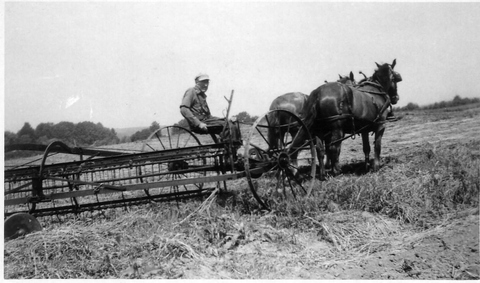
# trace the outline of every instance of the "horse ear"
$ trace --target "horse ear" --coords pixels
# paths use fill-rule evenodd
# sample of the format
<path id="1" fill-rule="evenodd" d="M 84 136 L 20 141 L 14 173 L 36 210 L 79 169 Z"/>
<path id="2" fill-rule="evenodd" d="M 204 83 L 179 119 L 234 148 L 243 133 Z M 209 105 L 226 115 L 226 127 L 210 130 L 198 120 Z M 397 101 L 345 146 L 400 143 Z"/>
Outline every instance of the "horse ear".
<path id="1" fill-rule="evenodd" d="M 394 59 L 392 65 L 392 70 L 395 66 L 396 64 L 396 59 Z"/>
<path id="2" fill-rule="evenodd" d="M 339 74 L 338 73 L 339 79 L 342 79 L 342 76 Z"/>
<path id="3" fill-rule="evenodd" d="M 380 66 L 376 61 L 375 63 L 378 69 L 379 67 L 380 69 Z"/>
<path id="4" fill-rule="evenodd" d="M 354 81 L 354 75 L 352 71 L 350 73 L 350 80 Z"/>

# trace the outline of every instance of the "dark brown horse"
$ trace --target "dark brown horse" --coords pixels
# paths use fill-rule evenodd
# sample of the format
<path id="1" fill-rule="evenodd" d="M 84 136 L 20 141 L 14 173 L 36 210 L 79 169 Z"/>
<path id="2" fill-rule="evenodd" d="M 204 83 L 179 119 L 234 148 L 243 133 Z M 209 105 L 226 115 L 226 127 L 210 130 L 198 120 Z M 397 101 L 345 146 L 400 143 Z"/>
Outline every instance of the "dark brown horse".
<path id="1" fill-rule="evenodd" d="M 270 106 L 269 110 L 277 110 L 275 109 L 287 110 L 300 117 L 301 118 L 305 116 L 306 109 L 304 107 L 306 103 L 309 96 L 303 93 L 299 92 L 291 92 L 279 96 L 273 100 Z M 268 135 L 268 140 L 271 145 L 276 145 L 279 141 L 283 139 L 286 132 L 284 131 L 277 131 L 269 130 Z M 352 86 L 356 84 L 353 73 L 351 71 L 348 76 L 343 76 L 339 74 L 339 78 L 337 82 L 348 85 Z M 284 125 L 290 123 L 289 119 L 286 115 L 284 116 L 280 113 L 279 117 L 271 117 L 271 125 Z M 299 129 L 295 128 L 290 128 L 289 131 L 293 138 Z"/>
<path id="2" fill-rule="evenodd" d="M 381 140 L 385 130 L 385 122 L 387 114 L 387 109 L 390 104 L 396 104 L 399 98 L 397 92 L 397 82 L 401 81 L 401 75 L 394 71 L 396 60 L 391 64 L 377 65 L 377 69 L 371 78 L 356 86 L 349 86 L 335 82 L 325 84 L 312 91 L 304 107 L 307 110 L 305 114 L 305 123 L 313 135 L 317 136 L 325 146 L 327 160 L 330 164 L 334 175 L 340 173 L 339 162 L 339 156 L 341 148 L 341 143 L 345 138 L 346 133 L 353 135 L 358 134 L 362 135 L 366 166 L 368 166 L 370 150 L 368 132 L 375 132 L 375 155 L 372 166 L 374 171 L 378 170 L 380 162 Z M 323 162 L 320 162 L 320 179 L 324 173 Z M 323 160 L 323 150 L 318 150 L 319 160 Z"/>
<path id="3" fill-rule="evenodd" d="M 287 131 L 290 135 L 290 138 L 295 137 L 298 131 L 298 127 L 293 126 L 276 128 L 280 125 L 292 125 L 291 117 L 282 112 L 277 112 L 275 116 L 273 113 L 269 115 L 269 120 L 270 126 L 268 130 L 268 140 L 271 147 L 283 147 L 283 144 L 289 139 L 286 137 Z M 299 92 L 293 92 L 291 93 L 287 93 L 280 96 L 273 100 L 270 106 L 270 110 L 277 110 L 275 109 L 287 110 L 299 117 L 303 118 L 308 110 L 305 106 L 309 96 Z M 352 72 L 347 76 L 339 75 L 338 83 L 353 86 L 356 84 L 353 73 Z M 320 166 L 320 177 L 323 179 L 325 168 L 323 164 L 324 149 L 318 146 L 317 149 Z M 291 159 L 296 159 L 298 152 L 291 155 Z M 321 141 L 317 140 L 317 144 L 321 145 Z M 303 143 L 304 139 L 305 138 L 301 137 Z"/>
<path id="4" fill-rule="evenodd" d="M 270 110 L 286 110 L 298 116 L 302 116 L 304 111 L 304 106 L 308 98 L 308 95 L 298 92 L 290 92 L 282 95 L 273 100 L 270 106 Z M 269 115 L 270 125 L 272 126 L 268 131 L 268 140 L 271 147 L 278 147 L 280 142 L 284 140 L 285 135 L 288 131 L 293 137 L 297 133 L 298 129 L 297 127 L 290 127 L 281 129 L 276 129 L 275 126 L 281 125 L 285 125 L 291 123 L 290 116 L 280 112 L 281 113 L 277 113 Z"/>

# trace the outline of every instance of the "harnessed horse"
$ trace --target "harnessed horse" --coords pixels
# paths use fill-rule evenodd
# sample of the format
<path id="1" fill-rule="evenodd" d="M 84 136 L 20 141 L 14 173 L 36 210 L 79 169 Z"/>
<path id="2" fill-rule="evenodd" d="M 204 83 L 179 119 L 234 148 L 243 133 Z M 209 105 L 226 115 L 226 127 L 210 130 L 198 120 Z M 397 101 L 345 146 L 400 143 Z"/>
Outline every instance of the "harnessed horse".
<path id="1" fill-rule="evenodd" d="M 381 146 L 381 140 L 385 130 L 385 124 L 387 113 L 387 107 L 398 102 L 397 83 L 402 80 L 400 74 L 393 70 L 396 64 L 396 60 L 391 64 L 377 65 L 377 69 L 369 79 L 355 86 L 349 86 L 337 83 L 327 83 L 313 90 L 304 106 L 306 110 L 305 117 L 305 123 L 308 129 L 321 141 L 319 147 L 324 144 L 327 155 L 327 162 L 331 163 L 332 172 L 334 175 L 340 173 L 339 160 L 342 140 L 357 134 L 362 134 L 363 150 L 365 157 L 366 167 L 368 168 L 370 149 L 368 133 L 375 132 L 373 171 L 379 170 Z M 321 161 L 319 178 L 324 179 L 325 169 Z M 323 160 L 324 150 L 317 150 L 319 160 Z M 345 138 L 345 133 L 352 134 Z M 296 141 L 292 147 L 298 146 Z"/>
<path id="2" fill-rule="evenodd" d="M 304 117 L 306 111 L 305 106 L 308 99 L 309 95 L 299 92 L 291 92 L 279 96 L 273 100 L 270 106 L 269 110 L 277 110 L 275 109 L 287 110 L 300 117 Z M 286 131 L 277 131 L 269 130 L 268 135 L 269 144 L 274 145 L 284 138 Z M 343 76 L 339 74 L 339 78 L 336 82 L 352 86 L 356 84 L 353 73 L 351 71 L 348 76 Z M 278 117 L 271 117 L 272 121 L 272 125 L 282 125 L 290 123 L 287 116 L 278 115 Z M 298 129 L 294 128 L 290 128 L 289 132 L 293 137 L 297 133 Z"/>
<path id="3" fill-rule="evenodd" d="M 279 96 L 272 101 L 269 110 L 277 110 L 275 109 L 287 110 L 300 117 L 304 117 L 308 109 L 305 106 L 309 96 L 300 92 L 291 92 Z M 280 127 L 275 130 L 275 126 L 286 125 L 291 125 L 291 117 L 282 113 L 275 113 L 278 115 L 270 115 L 269 118 L 271 126 L 268 131 L 268 140 L 271 147 L 279 147 L 281 142 L 285 143 L 285 136 L 288 132 L 291 137 L 295 137 L 298 131 L 298 127 L 293 126 L 291 127 Z M 336 83 L 338 83 L 352 86 L 356 84 L 353 73 L 351 71 L 348 76 L 343 76 L 339 74 L 339 78 Z M 318 154 L 319 158 L 322 155 L 322 159 L 318 159 L 321 164 L 320 168 L 324 173 L 323 160 L 323 154 Z M 292 155 L 292 158 L 296 159 L 298 152 Z M 317 148 L 317 151 L 324 149 Z"/>

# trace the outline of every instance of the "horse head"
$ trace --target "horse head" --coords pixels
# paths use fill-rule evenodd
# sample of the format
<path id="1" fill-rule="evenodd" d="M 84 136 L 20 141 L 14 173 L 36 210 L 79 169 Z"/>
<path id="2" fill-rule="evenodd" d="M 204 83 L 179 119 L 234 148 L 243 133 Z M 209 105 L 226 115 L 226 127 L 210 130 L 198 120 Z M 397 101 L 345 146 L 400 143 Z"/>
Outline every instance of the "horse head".
<path id="1" fill-rule="evenodd" d="M 349 72 L 351 73 L 347 76 L 343 76 L 339 74 L 339 80 L 338 78 L 337 82 L 348 85 L 355 85 L 356 83 L 355 79 L 354 78 L 353 72 Z"/>
<path id="2" fill-rule="evenodd" d="M 376 62 L 377 68 L 372 77 L 373 81 L 375 81 L 380 84 L 385 92 L 390 98 L 392 104 L 396 104 L 398 102 L 399 98 L 397 91 L 397 83 L 403 80 L 402 79 L 401 75 L 397 72 L 393 70 L 396 64 L 396 59 L 394 59 L 392 64 L 388 64 L 386 63 L 381 65 Z"/>

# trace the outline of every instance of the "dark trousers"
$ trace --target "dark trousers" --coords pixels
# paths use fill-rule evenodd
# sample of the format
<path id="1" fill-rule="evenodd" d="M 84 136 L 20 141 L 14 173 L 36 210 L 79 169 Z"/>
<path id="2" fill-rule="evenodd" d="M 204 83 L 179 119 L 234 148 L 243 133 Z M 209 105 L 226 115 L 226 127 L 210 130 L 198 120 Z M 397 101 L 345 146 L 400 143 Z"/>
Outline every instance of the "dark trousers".
<path id="1" fill-rule="evenodd" d="M 228 125 L 224 131 L 225 122 L 225 118 L 213 117 L 205 119 L 200 121 L 207 125 L 207 132 L 197 127 L 191 127 L 193 132 L 203 134 L 212 134 L 219 135 L 222 142 L 230 141 L 229 140 L 231 137 L 232 141 L 241 142 L 241 137 L 240 128 L 238 122 L 234 122 L 230 120 L 228 121 Z"/>

